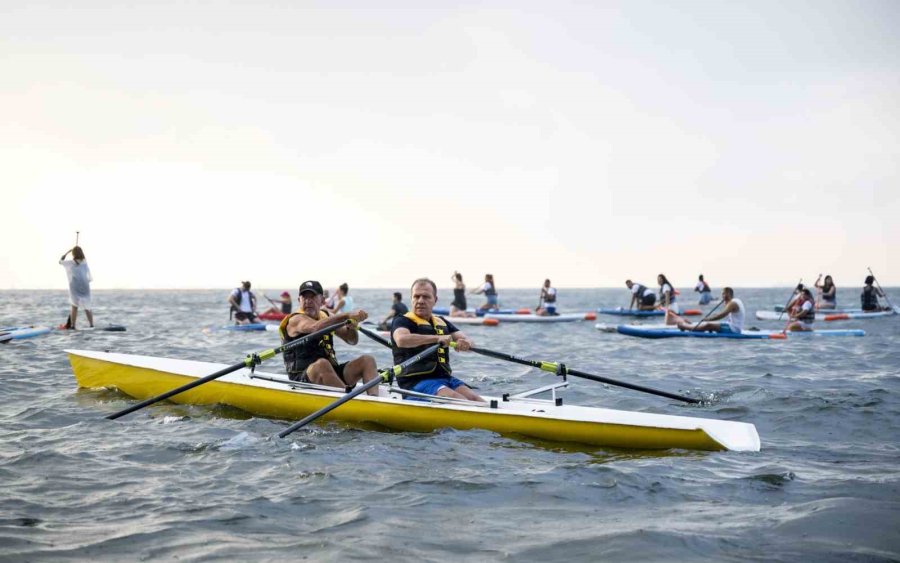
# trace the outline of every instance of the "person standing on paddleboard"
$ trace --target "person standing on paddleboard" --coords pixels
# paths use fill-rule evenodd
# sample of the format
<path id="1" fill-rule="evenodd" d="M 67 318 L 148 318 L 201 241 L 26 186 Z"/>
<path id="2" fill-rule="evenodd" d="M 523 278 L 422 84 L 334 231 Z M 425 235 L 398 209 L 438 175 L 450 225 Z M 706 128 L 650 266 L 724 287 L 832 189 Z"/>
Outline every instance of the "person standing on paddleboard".
<path id="1" fill-rule="evenodd" d="M 557 315 L 556 311 L 557 289 L 551 286 L 551 281 L 546 279 L 541 289 L 540 302 L 535 314 L 542 316 L 552 316 Z"/>
<path id="2" fill-rule="evenodd" d="M 707 305 L 711 300 L 711 290 L 710 286 L 706 283 L 702 274 L 700 274 L 698 281 L 693 291 L 700 293 L 699 298 L 698 305 Z"/>
<path id="3" fill-rule="evenodd" d="M 252 324 L 260 322 L 257 313 L 257 300 L 255 294 L 250 291 L 251 285 L 251 281 L 241 281 L 241 287 L 233 289 L 227 300 L 231 307 L 231 311 L 237 324 Z"/>
<path id="4" fill-rule="evenodd" d="M 84 309 L 90 327 L 94 327 L 91 305 L 91 297 L 90 284 L 93 279 L 82 248 L 76 245 L 70 250 L 63 254 L 59 261 L 66 271 L 69 287 L 69 295 L 71 308 L 69 318 L 64 328 L 69 329 L 75 329 L 78 309 L 80 307 Z M 71 252 L 73 260 L 66 260 L 66 256 Z"/>
<path id="5" fill-rule="evenodd" d="M 401 388 L 425 394 L 476 401 L 484 400 L 462 381 L 452 376 L 449 354 L 450 343 L 455 341 L 457 351 L 464 352 L 469 350 L 475 345 L 455 325 L 441 317 L 432 314 L 437 298 L 436 284 L 428 278 L 421 278 L 414 281 L 411 288 L 411 311 L 392 320 L 391 340 L 394 364 L 398 365 L 413 357 L 434 344 L 440 344 L 436 356 L 429 356 L 409 366 L 396 380 Z"/>

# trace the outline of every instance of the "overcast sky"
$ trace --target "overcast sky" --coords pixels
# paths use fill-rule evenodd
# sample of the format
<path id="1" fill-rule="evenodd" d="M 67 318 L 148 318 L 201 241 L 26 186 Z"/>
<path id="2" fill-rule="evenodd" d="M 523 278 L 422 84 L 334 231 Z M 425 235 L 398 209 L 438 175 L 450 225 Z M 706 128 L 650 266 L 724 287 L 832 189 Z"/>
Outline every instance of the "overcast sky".
<path id="1" fill-rule="evenodd" d="M 537 287 L 547 276 L 559 287 L 621 286 L 627 276 L 650 283 L 663 271 L 678 286 L 691 286 L 701 271 L 714 286 L 777 286 L 831 272 L 839 287 L 860 285 L 870 265 L 884 285 L 900 285 L 900 1 L 480 2 L 284 2 L 32 0 L 2 3 L 0 15 L 0 288 L 63 288 L 67 280 L 57 261 L 79 232 L 97 288 L 229 288 L 248 278 L 258 287 L 293 287 L 308 278 L 355 287 L 406 287 L 413 278 L 430 275 L 443 287 L 457 268 L 472 286 L 490 271 L 500 287 Z"/>

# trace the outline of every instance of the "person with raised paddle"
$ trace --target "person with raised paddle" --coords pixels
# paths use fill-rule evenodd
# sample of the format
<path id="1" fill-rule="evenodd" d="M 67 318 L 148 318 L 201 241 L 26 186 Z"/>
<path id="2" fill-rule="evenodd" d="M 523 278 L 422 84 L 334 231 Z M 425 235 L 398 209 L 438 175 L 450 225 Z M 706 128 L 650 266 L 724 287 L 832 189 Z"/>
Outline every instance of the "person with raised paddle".
<path id="1" fill-rule="evenodd" d="M 637 305 L 638 310 L 645 311 L 651 311 L 656 309 L 656 296 L 652 289 L 639 283 L 632 282 L 629 278 L 625 284 L 632 294 L 629 306 L 629 311 Z"/>
<path id="2" fill-rule="evenodd" d="M 291 380 L 341 388 L 354 387 L 360 380 L 367 383 L 378 376 L 375 359 L 370 355 L 363 355 L 344 363 L 339 363 L 334 351 L 332 334 L 328 333 L 297 347 L 285 351 L 283 357 L 286 371 Z M 369 317 L 363 310 L 333 314 L 323 311 L 323 289 L 319 281 L 309 280 L 299 286 L 299 310 L 284 319 L 279 324 L 279 334 L 284 345 L 330 326 L 345 325 L 334 330 L 334 335 L 351 345 L 357 345 L 359 336 L 355 325 Z M 377 388 L 371 388 L 369 394 L 378 395 Z M 354 322 L 347 324 L 348 319 Z"/>
<path id="3" fill-rule="evenodd" d="M 466 287 L 461 273 L 455 270 L 450 280 L 454 283 L 453 293 L 454 297 L 450 307 L 450 317 L 475 317 L 475 314 L 467 310 Z"/>
<path id="4" fill-rule="evenodd" d="M 722 291 L 720 303 L 702 320 L 695 324 L 674 313 L 670 310 L 666 319 L 666 324 L 676 324 L 681 331 L 732 333 L 740 334 L 743 329 L 745 314 L 745 307 L 742 301 L 734 297 L 734 290 L 730 287 L 725 287 Z M 726 305 L 721 312 L 712 314 L 722 304 Z"/>
<path id="5" fill-rule="evenodd" d="M 233 313 L 236 324 L 254 324 L 260 322 L 257 312 L 257 302 L 256 295 L 250 290 L 251 286 L 251 281 L 242 281 L 240 287 L 234 289 L 229 295 L 227 301 L 230 305 L 230 318 Z"/>
<path id="6" fill-rule="evenodd" d="M 557 315 L 556 308 L 557 292 L 556 288 L 552 287 L 550 279 L 546 279 L 541 289 L 540 298 L 540 302 L 535 312 L 537 315 L 544 316 L 553 316 Z"/>
<path id="7" fill-rule="evenodd" d="M 421 278 L 414 281 L 411 287 L 411 300 L 412 310 L 405 315 L 394 318 L 391 330 L 391 339 L 394 363 L 400 364 L 434 344 L 439 345 L 436 357 L 425 358 L 411 365 L 397 380 L 401 388 L 431 395 L 476 401 L 484 400 L 462 381 L 452 376 L 449 354 L 450 344 L 454 343 L 457 350 L 464 353 L 474 347 L 470 339 L 449 321 L 432 313 L 437 300 L 437 291 L 436 284 L 428 278 Z"/>
<path id="8" fill-rule="evenodd" d="M 293 303 L 289 292 L 283 291 L 280 295 L 279 301 L 275 301 L 264 294 L 264 298 L 271 304 L 270 308 L 263 312 L 264 315 L 275 315 L 279 314 L 284 315 L 288 315 L 292 313 Z"/>
<path id="9" fill-rule="evenodd" d="M 831 310 L 836 309 L 836 288 L 831 275 L 825 275 L 823 284 L 820 281 L 822 276 L 820 274 L 814 285 L 817 290 L 816 310 Z"/>
<path id="10" fill-rule="evenodd" d="M 486 302 L 479 307 L 479 311 L 499 310 L 499 305 L 498 296 L 493 275 L 491 274 L 486 274 L 484 283 L 477 289 L 473 290 L 472 294 L 484 294 L 486 298 Z"/>
<path id="11" fill-rule="evenodd" d="M 66 324 L 60 328 L 76 330 L 77 313 L 80 306 L 84 310 L 90 327 L 94 326 L 91 304 L 91 293 L 90 284 L 93 279 L 82 248 L 76 244 L 73 248 L 64 253 L 59 260 L 59 264 L 64 267 L 67 276 L 69 289 L 70 313 Z M 66 257 L 70 252 L 73 258 L 67 261 Z"/>
<path id="12" fill-rule="evenodd" d="M 790 318 L 785 328 L 784 332 L 788 331 L 812 331 L 815 320 L 815 303 L 813 295 L 809 288 L 804 287 L 799 293 L 789 306 Z"/>

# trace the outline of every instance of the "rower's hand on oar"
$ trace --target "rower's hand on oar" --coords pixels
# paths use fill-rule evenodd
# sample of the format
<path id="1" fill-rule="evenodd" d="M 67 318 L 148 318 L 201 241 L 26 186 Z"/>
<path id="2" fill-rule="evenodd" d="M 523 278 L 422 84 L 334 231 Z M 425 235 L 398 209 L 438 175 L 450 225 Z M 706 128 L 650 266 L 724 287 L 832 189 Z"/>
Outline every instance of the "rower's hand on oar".
<path id="1" fill-rule="evenodd" d="M 463 336 L 458 338 L 455 342 L 455 348 L 460 352 L 464 352 L 469 351 L 475 346 L 467 337 Z"/>
<path id="2" fill-rule="evenodd" d="M 367 311 L 362 310 L 358 310 L 348 314 L 348 318 L 358 323 L 365 321 L 368 317 Z"/>

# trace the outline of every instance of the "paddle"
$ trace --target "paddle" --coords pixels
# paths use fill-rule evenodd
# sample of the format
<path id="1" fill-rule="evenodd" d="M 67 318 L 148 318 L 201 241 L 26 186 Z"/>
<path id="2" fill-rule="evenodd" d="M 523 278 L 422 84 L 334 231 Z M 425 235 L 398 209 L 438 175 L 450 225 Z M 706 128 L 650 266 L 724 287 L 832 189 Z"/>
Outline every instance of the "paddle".
<path id="1" fill-rule="evenodd" d="M 245 367 L 253 369 L 263 361 L 271 358 L 285 351 L 296 347 L 315 337 L 337 330 L 343 325 L 353 322 L 348 320 L 341 323 L 329 326 L 292 341 L 277 348 L 265 350 L 257 354 L 250 354 L 242 361 L 219 371 L 155 397 L 148 399 L 105 417 L 110 420 L 114 420 L 120 417 L 196 387 Z"/>
<path id="2" fill-rule="evenodd" d="M 387 369 L 379 371 L 379 377 L 375 378 L 345 395 L 338 400 L 309 415 L 278 434 L 278 437 L 283 438 L 288 435 L 351 400 L 357 396 L 364 393 L 369 389 L 383 382 L 388 383 L 393 377 L 398 376 L 409 366 L 430 355 L 436 352 L 440 345 L 435 344 L 418 354 L 397 365 Z"/>
<path id="3" fill-rule="evenodd" d="M 691 328 L 691 332 L 696 331 L 700 325 L 710 317 L 716 309 L 724 303 L 724 300 L 720 300 L 715 306 L 714 308 L 710 310 L 704 318 Z"/>
<path id="4" fill-rule="evenodd" d="M 872 271 L 870 267 L 867 267 L 868 270 L 872 276 L 878 288 L 881 292 L 891 309 L 894 310 L 894 307 L 888 297 L 886 293 L 883 289 Z"/>
<path id="5" fill-rule="evenodd" d="M 700 400 L 649 388 L 575 370 L 570 369 L 563 365 L 558 363 L 522 359 L 506 354 L 486 349 L 472 347 L 471 351 L 479 354 L 533 367 L 559 375 L 571 375 L 582 378 L 627 388 L 678 400 L 690 403 L 700 403 Z M 369 330 L 359 327 L 360 331 L 371 338 L 384 345 L 390 347 L 390 343 Z M 455 342 L 451 342 L 451 346 L 455 346 Z"/>
<path id="6" fill-rule="evenodd" d="M 782 320 L 781 319 L 788 306 L 796 293 L 796 287 L 798 287 L 802 284 L 802 276 L 798 282 L 797 286 L 795 286 L 795 288 L 779 314 L 778 320 Z"/>

